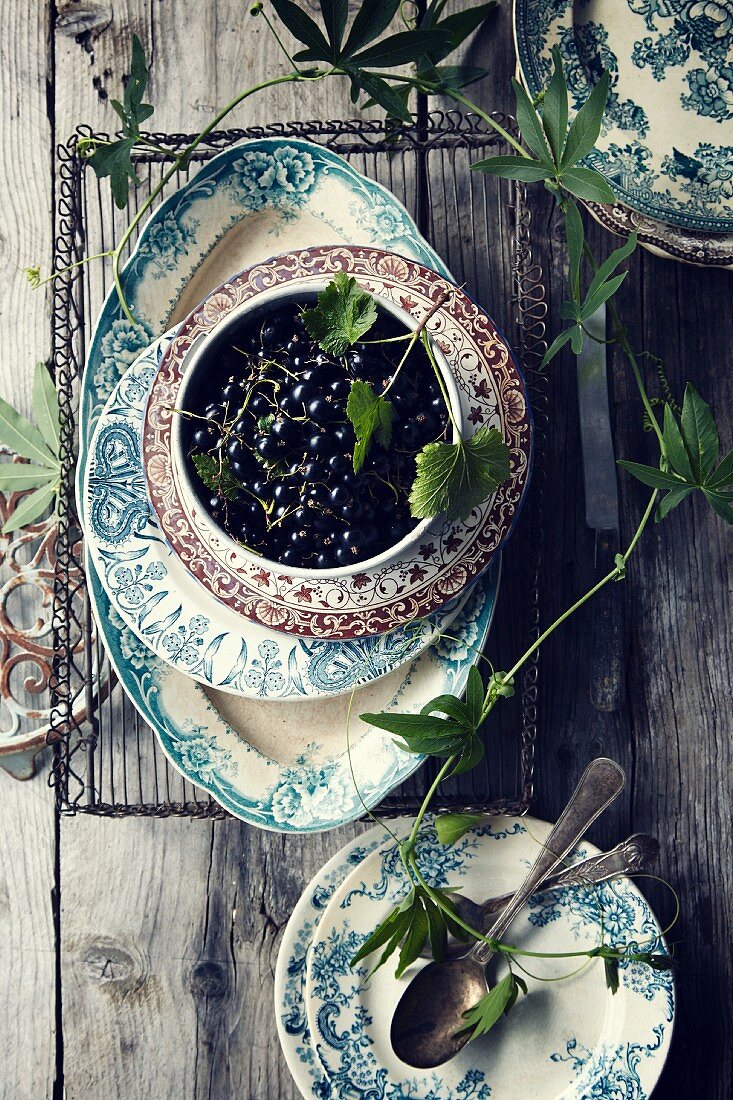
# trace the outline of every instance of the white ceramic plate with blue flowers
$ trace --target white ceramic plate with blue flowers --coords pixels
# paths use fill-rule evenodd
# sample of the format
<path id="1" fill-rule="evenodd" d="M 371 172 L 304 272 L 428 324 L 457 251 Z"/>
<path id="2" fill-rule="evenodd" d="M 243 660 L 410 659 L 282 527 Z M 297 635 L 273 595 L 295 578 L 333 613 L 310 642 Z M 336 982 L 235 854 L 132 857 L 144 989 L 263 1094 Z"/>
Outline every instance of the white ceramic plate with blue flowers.
<path id="1" fill-rule="evenodd" d="M 288 921 L 278 953 L 274 983 L 274 998 L 278 1035 L 288 1067 L 303 1097 L 328 1100 L 330 1090 L 325 1073 L 310 1041 L 305 1001 L 306 953 L 313 941 L 316 928 L 333 894 L 369 853 L 385 841 L 386 834 L 383 827 L 377 826 L 361 834 L 342 848 L 322 867 L 305 888 Z M 399 833 L 409 830 L 411 819 L 399 818 L 389 822 L 390 829 Z"/>
<path id="2" fill-rule="evenodd" d="M 304 700 L 298 707 L 276 706 L 265 698 L 247 699 L 202 687 L 190 678 L 154 656 L 116 613 L 95 573 L 90 574 L 92 597 L 107 631 L 107 648 L 110 661 L 143 719 L 151 725 L 168 760 L 185 778 L 203 788 L 233 815 L 261 828 L 284 833 L 320 832 L 353 821 L 364 813 L 364 803 L 372 808 L 419 767 L 424 758 L 399 750 L 390 735 L 361 722 L 357 714 L 388 709 L 416 712 L 436 694 L 463 692 L 469 671 L 485 643 L 494 610 L 496 583 L 489 575 L 478 581 L 452 627 L 450 639 L 440 640 L 409 664 L 347 696 Z M 283 671 L 273 639 L 262 643 L 251 665 L 262 682 Z"/>
<path id="3" fill-rule="evenodd" d="M 729 234 L 733 229 L 733 10 L 729 0 L 616 0 L 615 4 L 596 0 L 515 0 L 515 37 L 522 76 L 532 96 L 544 89 L 551 71 L 551 48 L 558 44 L 563 59 L 573 109 L 577 109 L 605 68 L 612 76 L 603 130 L 595 151 L 585 161 L 604 175 L 622 202 L 653 219 L 692 230 Z"/>
<path id="4" fill-rule="evenodd" d="M 190 574 L 165 538 L 149 500 L 141 452 L 141 434 L 148 395 L 162 358 L 173 337 L 174 332 L 155 341 L 129 368 L 114 390 L 96 427 L 89 451 L 82 509 L 89 557 L 116 613 L 159 658 L 203 684 L 246 697 L 283 701 L 342 694 L 376 679 L 413 660 L 449 627 L 467 598 L 465 592 L 428 617 L 380 635 L 337 642 L 277 633 L 246 618 L 218 600 Z M 269 654 L 265 672 L 262 664 L 264 651 Z"/>
<path id="5" fill-rule="evenodd" d="M 487 1036 L 469 1045 L 454 1059 L 433 1071 L 414 1070 L 395 1057 L 389 1036 L 392 1014 L 405 987 L 422 963 L 413 965 L 399 981 L 389 963 L 367 980 L 369 959 L 353 970 L 347 961 L 408 890 L 396 845 L 389 839 L 370 852 L 333 893 L 306 953 L 306 1013 L 312 1044 L 328 1079 L 328 1100 L 349 1100 L 353 1097 L 418 1097 L 423 1100 L 515 1100 L 531 1096 L 535 1100 L 614 1100 L 622 1097 L 643 1100 L 650 1095 L 664 1064 L 672 1033 L 675 999 L 671 971 L 657 971 L 637 962 L 619 966 L 620 988 L 614 997 L 606 988 L 602 960 L 596 960 L 578 971 L 577 960 L 526 960 L 535 977 L 526 976 L 529 992 Z M 535 896 L 511 927 L 510 942 L 530 950 L 557 952 L 591 948 L 599 942 L 601 915 L 607 942 L 632 943 L 663 950 L 660 929 L 643 896 L 628 879 L 618 879 L 600 887 L 571 888 Z M 454 886 L 474 899 L 516 890 L 552 826 L 535 819 L 497 818 L 446 848 L 429 836 L 421 854 L 421 873 L 432 886 Z M 559 982 L 538 981 L 575 971 L 574 975 Z M 585 855 L 597 850 L 584 845 Z"/>

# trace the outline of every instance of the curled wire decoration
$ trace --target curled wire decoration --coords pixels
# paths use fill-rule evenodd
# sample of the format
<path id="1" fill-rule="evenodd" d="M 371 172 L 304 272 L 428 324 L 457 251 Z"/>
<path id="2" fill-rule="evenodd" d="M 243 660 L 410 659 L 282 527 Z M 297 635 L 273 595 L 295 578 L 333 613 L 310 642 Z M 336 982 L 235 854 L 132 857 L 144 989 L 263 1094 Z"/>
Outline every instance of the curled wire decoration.
<path id="1" fill-rule="evenodd" d="M 62 413 L 61 453 L 63 472 L 60 500 L 53 605 L 54 656 L 51 675 L 52 707 L 49 740 L 53 747 L 51 780 L 60 812 L 85 812 L 113 816 L 186 816 L 209 819 L 229 816 L 219 804 L 179 776 L 166 761 L 150 731 L 121 690 L 95 695 L 93 669 L 109 667 L 93 632 L 91 608 L 84 594 L 84 561 L 74 497 L 77 417 L 80 381 L 86 354 L 86 329 L 99 302 L 94 301 L 84 267 L 57 278 L 53 293 L 54 368 Z M 507 220 L 512 244 L 509 265 L 514 313 L 510 337 L 526 375 L 532 399 L 536 433 L 533 481 L 522 524 L 531 525 L 532 559 L 529 565 L 529 599 L 520 612 L 525 618 L 528 643 L 539 635 L 542 485 L 547 404 L 546 381 L 538 366 L 544 353 L 546 304 L 542 269 L 533 257 L 530 240 L 531 218 L 523 187 L 462 171 L 473 159 L 504 150 L 504 143 L 482 118 L 452 110 L 431 112 L 416 128 L 363 119 L 287 122 L 213 132 L 199 145 L 188 166 L 171 183 L 171 190 L 219 152 L 242 140 L 269 137 L 315 141 L 349 158 L 367 175 L 378 175 L 392 190 L 392 172 L 406 156 L 415 169 L 415 190 L 409 194 L 403 184 L 404 201 L 411 202 L 419 229 L 440 252 L 439 236 L 449 221 L 468 215 L 489 240 L 496 232 L 486 206 L 487 189 L 498 187 L 498 218 Z M 53 270 L 61 270 L 84 256 L 110 248 L 115 214 L 78 148 L 78 140 L 106 136 L 82 126 L 57 150 L 56 235 Z M 526 813 L 532 796 L 539 666 L 536 656 L 524 669 L 518 694 L 521 719 L 515 738 L 518 758 L 511 767 L 519 789 L 512 797 L 496 797 L 478 777 L 472 781 L 472 791 L 439 790 L 436 808 L 468 809 L 486 813 Z M 455 235 L 443 245 L 444 256 L 459 282 L 477 286 L 486 261 L 476 253 L 476 233 L 466 238 Z M 430 760 L 416 776 L 382 803 L 377 812 L 384 817 L 416 811 L 435 772 Z M 171 159 L 163 154 L 142 152 L 134 155 L 143 184 L 153 187 Z M 192 141 L 194 135 L 151 133 L 149 139 L 179 155 Z M 84 723 L 73 716 L 72 683 L 80 675 L 85 685 L 88 717 Z M 497 113 L 494 118 L 511 133 L 518 132 L 513 118 Z M 434 206 L 443 202 L 446 225 L 436 223 Z M 81 629 L 85 641 L 80 651 L 73 645 L 74 631 Z M 437 189 L 431 204 L 431 179 Z"/>

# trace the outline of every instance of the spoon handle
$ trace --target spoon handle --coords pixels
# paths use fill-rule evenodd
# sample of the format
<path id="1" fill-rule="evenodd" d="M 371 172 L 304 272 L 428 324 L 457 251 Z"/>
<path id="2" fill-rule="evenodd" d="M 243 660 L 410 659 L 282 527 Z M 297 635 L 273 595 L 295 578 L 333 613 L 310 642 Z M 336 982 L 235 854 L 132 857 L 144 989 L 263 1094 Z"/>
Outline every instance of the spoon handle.
<path id="1" fill-rule="evenodd" d="M 640 872 L 652 865 L 659 855 L 659 844 L 657 840 L 645 834 L 633 834 L 607 852 L 586 858 L 554 874 L 544 881 L 542 890 L 552 890 L 562 887 L 599 884 L 615 876 Z M 481 905 L 486 917 L 503 909 L 511 901 L 513 894 L 509 893 L 488 900 Z"/>
<path id="2" fill-rule="evenodd" d="M 566 807 L 545 841 L 537 858 L 521 886 L 495 923 L 491 931 L 492 939 L 500 939 L 525 903 L 583 836 L 589 827 L 617 796 L 625 784 L 625 774 L 619 765 L 610 759 L 601 757 L 594 760 L 588 765 Z M 484 966 L 495 952 L 489 943 L 479 942 L 469 954 Z"/>

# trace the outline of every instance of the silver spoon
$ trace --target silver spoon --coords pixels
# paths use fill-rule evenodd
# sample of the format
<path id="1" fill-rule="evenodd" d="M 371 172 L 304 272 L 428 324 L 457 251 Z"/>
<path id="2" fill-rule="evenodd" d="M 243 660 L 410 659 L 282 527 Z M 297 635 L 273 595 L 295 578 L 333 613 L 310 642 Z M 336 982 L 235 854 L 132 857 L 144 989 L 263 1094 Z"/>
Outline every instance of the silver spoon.
<path id="1" fill-rule="evenodd" d="M 542 886 L 543 892 L 565 887 L 599 884 L 617 876 L 641 872 L 653 865 L 659 855 L 659 842 L 646 834 L 634 834 L 609 851 L 585 858 L 546 879 Z M 514 895 L 510 893 L 494 897 L 480 904 L 459 893 L 451 893 L 451 899 L 459 918 L 472 927 L 485 933 L 491 929 L 499 912 L 504 909 Z M 449 935 L 446 953 L 448 958 L 468 953 L 470 945 Z M 431 947 L 426 943 L 421 957 L 432 958 Z"/>
<path id="2" fill-rule="evenodd" d="M 416 1068 L 433 1068 L 454 1057 L 468 1041 L 469 1031 L 458 1034 L 465 1025 L 464 1013 L 478 1003 L 488 990 L 485 968 L 494 951 L 488 943 L 480 942 L 464 957 L 430 963 L 413 978 L 399 1001 L 392 1020 L 391 1041 L 394 1052 L 401 1061 Z M 619 765 L 606 758 L 598 758 L 589 764 L 568 804 L 552 830 L 524 881 L 491 929 L 493 938 L 498 939 L 504 934 L 529 897 L 539 888 L 597 818 L 617 796 L 624 786 L 625 776 Z"/>

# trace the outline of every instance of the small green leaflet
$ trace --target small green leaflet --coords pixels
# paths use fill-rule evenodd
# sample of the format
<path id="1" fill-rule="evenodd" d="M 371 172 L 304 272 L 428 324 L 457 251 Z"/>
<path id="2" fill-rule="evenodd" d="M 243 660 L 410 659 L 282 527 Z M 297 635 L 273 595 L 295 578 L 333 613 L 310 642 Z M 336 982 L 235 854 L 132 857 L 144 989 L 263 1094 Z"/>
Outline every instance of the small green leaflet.
<path id="1" fill-rule="evenodd" d="M 510 971 L 472 1008 L 463 1014 L 467 1024 L 458 1034 L 470 1030 L 469 1042 L 474 1040 L 490 1031 L 503 1015 L 508 1014 L 516 1001 L 520 989 L 526 996 L 527 988 L 525 981 Z"/>
<path id="2" fill-rule="evenodd" d="M 192 454 L 192 461 L 202 482 L 206 487 L 222 496 L 228 500 L 234 500 L 241 487 L 239 483 L 234 476 L 226 459 L 220 462 L 212 456 L 204 453 Z"/>
<path id="3" fill-rule="evenodd" d="M 339 271 L 328 286 L 318 296 L 316 306 L 303 312 L 302 317 L 308 331 L 324 351 L 331 354 L 341 355 L 353 344 L 366 334 L 377 320 L 377 307 L 372 295 L 362 289 L 354 278 Z"/>
<path id="4" fill-rule="evenodd" d="M 454 844 L 473 828 L 481 823 L 484 819 L 482 814 L 446 813 L 438 815 L 435 819 L 434 825 L 437 836 L 441 844 L 448 845 Z"/>
<path id="5" fill-rule="evenodd" d="M 98 178 L 110 177 L 111 189 L 116 206 L 123 210 L 128 202 L 130 180 L 136 187 L 139 181 L 130 155 L 140 135 L 140 125 L 153 114 L 153 106 L 142 101 L 148 80 L 147 66 L 142 45 L 137 35 L 133 35 L 130 77 L 126 86 L 122 103 L 114 99 L 109 101 L 121 120 L 122 137 L 110 144 L 98 145 L 90 159 L 90 163 Z"/>
<path id="6" fill-rule="evenodd" d="M 44 363 L 38 362 L 35 368 L 32 397 L 34 415 L 42 436 L 48 448 L 54 456 L 58 456 L 60 437 L 60 419 L 58 399 L 55 386 L 50 374 Z"/>
<path id="7" fill-rule="evenodd" d="M 417 884 L 365 941 L 349 962 L 352 967 L 381 948 L 384 948 L 376 964 L 370 972 L 370 977 L 392 956 L 398 946 L 402 944 L 395 976 L 399 978 L 404 972 L 420 955 L 428 939 L 434 959 L 440 960 L 445 954 L 448 931 L 456 938 L 466 940 L 466 935 L 450 916 L 421 885 Z M 442 905 L 451 910 L 453 906 L 449 893 L 435 888 L 431 893 L 440 898 Z"/>
<path id="8" fill-rule="evenodd" d="M 37 488 L 22 499 L 6 521 L 2 529 L 2 534 L 7 534 L 12 531 L 20 529 L 36 521 L 48 508 L 56 495 L 58 488 L 58 477 L 56 474 L 52 482 Z"/>
<path id="9" fill-rule="evenodd" d="M 346 407 L 347 416 L 354 428 L 356 439 L 353 456 L 353 468 L 355 473 L 359 472 L 363 465 L 374 438 L 384 447 L 388 447 L 391 441 L 393 416 L 394 412 L 391 402 L 386 398 L 376 394 L 371 384 L 357 379 L 352 383 Z"/>
<path id="10" fill-rule="evenodd" d="M 268 434 L 275 420 L 275 416 L 273 412 L 257 418 L 257 427 L 260 433 L 264 434 Z"/>
<path id="11" fill-rule="evenodd" d="M 33 388 L 33 409 L 38 428 L 0 397 L 0 443 L 27 461 L 22 463 L 4 463 L 0 465 L 0 490 L 6 494 L 33 489 L 17 505 L 14 511 L 7 519 L 2 530 L 5 534 L 34 522 L 45 512 L 56 494 L 60 477 L 60 464 L 58 456 L 59 438 L 59 409 L 55 386 L 45 365 L 39 361 L 35 369 Z"/>
<path id="12" fill-rule="evenodd" d="M 416 456 L 417 474 L 410 493 L 410 508 L 414 518 L 428 518 L 444 512 L 449 520 L 464 519 L 510 476 L 510 451 L 499 430 L 484 425 L 468 440 L 460 439 L 455 443 L 429 443 Z"/>
<path id="13" fill-rule="evenodd" d="M 646 486 L 666 491 L 660 503 L 656 518 L 661 520 L 695 490 L 701 491 L 715 512 L 727 523 L 733 524 L 733 451 L 729 452 L 716 467 L 719 450 L 719 436 L 711 410 L 689 382 L 685 390 L 681 413 L 678 418 L 670 404 L 664 404 L 663 435 L 668 469 L 664 470 L 629 461 L 622 460 L 618 463 Z"/>

